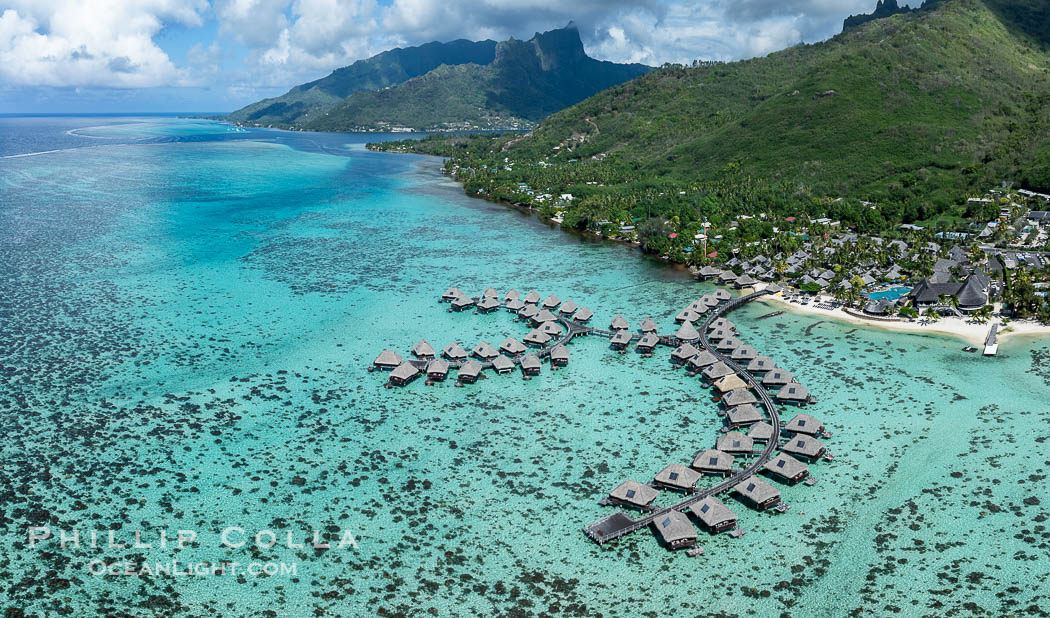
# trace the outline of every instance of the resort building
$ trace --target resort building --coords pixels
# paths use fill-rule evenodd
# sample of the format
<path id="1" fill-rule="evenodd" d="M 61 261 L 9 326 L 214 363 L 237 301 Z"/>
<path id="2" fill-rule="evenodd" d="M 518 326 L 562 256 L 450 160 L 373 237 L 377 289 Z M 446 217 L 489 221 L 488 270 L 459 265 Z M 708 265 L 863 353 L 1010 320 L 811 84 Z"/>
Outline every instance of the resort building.
<path id="1" fill-rule="evenodd" d="M 500 354 L 492 360 L 493 369 L 499 374 L 505 374 L 513 371 L 515 366 L 513 362 L 503 354 Z"/>
<path id="2" fill-rule="evenodd" d="M 638 351 L 645 353 L 651 353 L 659 343 L 659 337 L 653 334 L 647 334 L 642 336 L 637 345 Z"/>
<path id="3" fill-rule="evenodd" d="M 451 306 L 454 310 L 458 311 L 462 311 L 474 305 L 475 303 L 474 299 L 465 296 L 461 296 L 452 300 Z"/>
<path id="4" fill-rule="evenodd" d="M 539 303 L 541 298 L 538 292 L 534 291 L 531 291 L 522 299 L 525 304 L 532 304 L 534 305 Z"/>
<path id="5" fill-rule="evenodd" d="M 735 428 L 752 425 L 763 420 L 763 416 L 759 408 L 752 404 L 748 404 L 727 409 L 726 418 L 729 426 Z"/>
<path id="6" fill-rule="evenodd" d="M 693 325 L 690 321 L 684 322 L 676 333 L 675 337 L 681 342 L 695 343 L 700 341 L 700 335 Z"/>
<path id="7" fill-rule="evenodd" d="M 768 442 L 774 438 L 774 428 L 768 423 L 763 421 L 752 425 L 747 435 L 755 442 Z"/>
<path id="8" fill-rule="evenodd" d="M 615 349 L 624 349 L 629 345 L 632 339 L 632 335 L 626 330 L 617 330 L 610 339 L 610 345 Z"/>
<path id="9" fill-rule="evenodd" d="M 697 454 L 694 459 L 691 467 L 705 474 L 718 475 L 726 476 L 731 472 L 733 463 L 735 458 L 731 455 L 725 452 L 715 449 L 707 449 Z"/>
<path id="10" fill-rule="evenodd" d="M 594 315 L 593 311 L 585 307 L 582 307 L 576 311 L 572 318 L 573 321 L 581 323 L 585 323 L 591 319 Z"/>
<path id="11" fill-rule="evenodd" d="M 540 347 L 544 346 L 551 340 L 551 336 L 537 328 L 531 331 L 523 337 L 523 341 L 527 346 Z"/>
<path id="12" fill-rule="evenodd" d="M 450 287 L 442 296 L 442 300 L 447 301 L 451 301 L 465 295 L 459 289 L 454 287 Z"/>
<path id="13" fill-rule="evenodd" d="M 527 349 L 525 345 L 512 337 L 508 337 L 501 345 L 499 349 L 505 353 L 512 357 L 525 353 Z"/>
<path id="14" fill-rule="evenodd" d="M 727 393 L 734 390 L 747 388 L 746 382 L 738 375 L 734 373 L 714 381 L 712 385 L 719 393 Z"/>
<path id="15" fill-rule="evenodd" d="M 434 359 L 429 361 L 426 367 L 426 372 L 428 379 L 441 381 L 446 379 L 450 368 L 448 361 L 441 359 Z"/>
<path id="16" fill-rule="evenodd" d="M 437 354 L 433 348 L 425 339 L 421 340 L 413 347 L 412 352 L 415 356 L 421 359 L 429 359 L 434 357 Z"/>
<path id="17" fill-rule="evenodd" d="M 809 402 L 810 396 L 808 389 L 800 384 L 796 383 L 784 385 L 776 394 L 777 399 L 782 402 L 789 403 L 804 404 Z"/>
<path id="18" fill-rule="evenodd" d="M 742 345 L 731 352 L 730 359 L 739 362 L 748 362 L 753 359 L 757 358 L 758 354 L 756 350 L 750 346 Z"/>
<path id="19" fill-rule="evenodd" d="M 532 354 L 526 354 L 520 361 L 522 371 L 524 375 L 531 376 L 538 375 L 540 372 L 542 367 L 542 363 L 536 355 Z"/>
<path id="20" fill-rule="evenodd" d="M 461 366 L 458 371 L 457 378 L 459 382 L 470 384 L 476 382 L 481 373 L 483 368 L 481 364 L 473 360 L 469 360 Z"/>
<path id="21" fill-rule="evenodd" d="M 758 401 L 751 391 L 746 389 L 736 389 L 723 396 L 722 401 L 727 408 L 749 404 L 754 404 Z"/>
<path id="22" fill-rule="evenodd" d="M 485 341 L 481 341 L 472 351 L 473 355 L 485 361 L 488 361 L 498 356 L 499 352 Z"/>
<path id="23" fill-rule="evenodd" d="M 508 291 L 504 297 L 504 300 L 507 304 L 511 301 L 518 301 L 520 298 L 520 294 L 517 290 L 512 288 Z"/>
<path id="24" fill-rule="evenodd" d="M 629 323 L 624 319 L 622 315 L 618 315 L 610 322 L 610 328 L 615 331 L 620 330 L 629 330 Z"/>
<path id="25" fill-rule="evenodd" d="M 733 491 L 757 510 L 765 510 L 774 506 L 780 502 L 780 493 L 776 488 L 756 477 L 752 476 L 742 482 L 734 487 Z"/>
<path id="26" fill-rule="evenodd" d="M 695 486 L 701 475 L 696 471 L 690 468 L 680 464 L 672 463 L 659 472 L 654 479 L 654 484 L 658 487 L 688 492 L 695 491 Z"/>
<path id="27" fill-rule="evenodd" d="M 800 456 L 812 460 L 820 459 L 826 453 L 826 449 L 820 440 L 812 437 L 796 435 L 785 442 L 781 447 L 781 451 L 797 456 Z"/>
<path id="28" fill-rule="evenodd" d="M 789 372 L 782 369 L 774 369 L 766 374 L 761 381 L 764 387 L 778 387 L 795 382 L 794 381 L 794 376 Z"/>
<path id="29" fill-rule="evenodd" d="M 518 299 L 513 299 L 506 302 L 505 306 L 507 310 L 519 314 L 524 309 L 526 305 L 522 301 Z"/>
<path id="30" fill-rule="evenodd" d="M 644 509 L 650 505 L 655 499 L 659 493 L 657 489 L 641 483 L 631 480 L 627 480 L 622 483 L 609 494 L 610 501 L 617 504 Z"/>
<path id="31" fill-rule="evenodd" d="M 390 350 L 383 350 L 375 360 L 374 363 L 374 367 L 385 370 L 392 370 L 401 364 L 403 360 L 401 356 Z"/>
<path id="32" fill-rule="evenodd" d="M 790 420 L 784 427 L 785 431 L 794 433 L 814 436 L 818 436 L 822 434 L 824 430 L 824 425 L 816 418 L 808 414 L 800 413 Z"/>
<path id="33" fill-rule="evenodd" d="M 390 382 L 396 385 L 403 386 L 409 383 L 420 375 L 420 371 L 413 365 L 407 362 L 404 362 L 390 372 Z"/>
<path id="34" fill-rule="evenodd" d="M 552 365 L 561 367 L 567 365 L 570 357 L 570 353 L 566 346 L 562 345 L 557 345 L 550 351 L 550 357 Z"/>
<path id="35" fill-rule="evenodd" d="M 671 360 L 676 363 L 682 364 L 687 362 L 701 353 L 699 351 L 695 346 L 690 343 L 684 343 L 671 352 Z"/>
<path id="36" fill-rule="evenodd" d="M 702 373 L 704 377 L 713 382 L 713 381 L 728 375 L 734 374 L 734 371 L 727 366 L 724 362 L 719 361 L 714 364 L 710 365 L 704 369 Z"/>
<path id="37" fill-rule="evenodd" d="M 442 353 L 446 358 L 452 361 L 460 361 L 467 358 L 468 354 L 457 342 L 453 342 L 444 348 Z"/>
<path id="38" fill-rule="evenodd" d="M 731 337 L 724 339 L 716 344 L 716 349 L 721 352 L 730 352 L 743 345 L 743 343 L 738 339 L 734 337 Z"/>
<path id="39" fill-rule="evenodd" d="M 552 294 L 545 299 L 544 299 L 541 305 L 543 309 L 553 309 L 557 307 L 562 303 L 562 299 L 555 295 L 556 294 Z"/>
<path id="40" fill-rule="evenodd" d="M 671 510 L 661 517 L 654 520 L 653 524 L 660 535 L 662 540 L 670 549 L 675 550 L 693 546 L 697 541 L 697 533 L 688 516 L 681 512 L 675 510 Z"/>
<path id="41" fill-rule="evenodd" d="M 496 298 L 492 297 L 484 297 L 477 305 L 478 310 L 484 313 L 488 313 L 494 311 L 499 308 L 500 304 Z"/>
<path id="42" fill-rule="evenodd" d="M 776 367 L 775 362 L 768 357 L 762 356 L 758 356 L 750 360 L 746 367 L 747 371 L 752 374 L 759 373 L 764 373 L 770 371 Z"/>
<path id="43" fill-rule="evenodd" d="M 750 456 L 753 452 L 754 445 L 752 439 L 740 432 L 736 431 L 731 431 L 722 435 L 717 439 L 716 446 L 717 450 L 733 455 Z"/>
<path id="44" fill-rule="evenodd" d="M 808 476 L 808 466 L 787 454 L 781 453 L 774 458 L 764 463 L 763 470 L 767 473 L 789 484 L 794 484 L 804 479 Z"/>
<path id="45" fill-rule="evenodd" d="M 718 533 L 734 528 L 737 522 L 737 517 L 734 513 L 715 497 L 709 496 L 690 506 L 690 510 L 710 533 Z"/>
<path id="46" fill-rule="evenodd" d="M 688 361 L 690 368 L 696 371 L 700 371 L 704 368 L 720 362 L 709 350 L 702 350 L 699 354 Z"/>
<path id="47" fill-rule="evenodd" d="M 640 323 L 640 329 L 642 333 L 646 334 L 655 333 L 659 330 L 658 326 L 656 322 L 650 318 L 647 318 Z"/>
<path id="48" fill-rule="evenodd" d="M 572 315 L 574 313 L 580 308 L 574 301 L 568 300 L 563 303 L 559 309 L 559 314 L 566 316 Z"/>

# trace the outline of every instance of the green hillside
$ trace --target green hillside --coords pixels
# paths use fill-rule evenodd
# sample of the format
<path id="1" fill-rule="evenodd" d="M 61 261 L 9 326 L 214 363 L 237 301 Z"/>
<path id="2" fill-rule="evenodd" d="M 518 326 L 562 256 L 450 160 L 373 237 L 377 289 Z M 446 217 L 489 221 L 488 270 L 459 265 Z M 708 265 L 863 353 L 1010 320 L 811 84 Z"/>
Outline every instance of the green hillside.
<path id="1" fill-rule="evenodd" d="M 644 65 L 624 65 L 594 60 L 586 55 L 577 29 L 571 25 L 566 28 L 539 34 L 529 41 L 510 40 L 498 43 L 492 63 L 440 67 L 424 75 L 383 90 L 354 94 L 338 105 L 303 125 L 308 129 L 341 131 L 395 127 L 410 127 L 423 130 L 474 128 L 517 128 L 529 126 L 547 116 L 611 86 L 622 83 L 652 70 Z"/>
<path id="2" fill-rule="evenodd" d="M 749 61 L 664 68 L 601 93 L 546 119 L 528 138 L 487 137 L 447 144 L 432 140 L 411 149 L 454 153 L 456 165 L 472 169 L 467 189 L 514 201 L 529 201 L 515 192 L 519 181 L 555 194 L 565 191 L 582 196 L 568 208 L 567 223 L 597 218 L 615 220 L 658 212 L 688 220 L 700 216 L 699 203 L 721 212 L 828 215 L 870 230 L 942 216 L 966 217 L 965 193 L 1006 180 L 1037 189 L 1050 189 L 1050 0 L 948 0 L 928 8 L 865 23 L 823 43 L 796 47 Z M 513 162 L 511 173 L 498 167 L 505 156 Z M 860 199 L 879 204 L 875 209 L 859 207 Z"/>
<path id="3" fill-rule="evenodd" d="M 337 70 L 324 78 L 294 87 L 282 96 L 256 102 L 230 114 L 228 118 L 235 122 L 281 126 L 299 126 L 330 109 L 354 93 L 379 90 L 424 74 L 442 65 L 460 65 L 469 63 L 490 64 L 495 58 L 496 42 L 489 40 L 478 42 L 459 40 L 446 43 L 433 42 L 417 47 L 393 49 Z"/>

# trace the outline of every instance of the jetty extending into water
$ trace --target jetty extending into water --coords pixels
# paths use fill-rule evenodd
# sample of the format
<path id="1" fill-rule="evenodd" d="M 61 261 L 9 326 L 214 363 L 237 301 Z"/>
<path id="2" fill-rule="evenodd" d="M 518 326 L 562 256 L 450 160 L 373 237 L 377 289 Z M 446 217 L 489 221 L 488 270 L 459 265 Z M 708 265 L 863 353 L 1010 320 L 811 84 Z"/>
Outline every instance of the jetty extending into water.
<path id="1" fill-rule="evenodd" d="M 984 353 L 985 356 L 993 356 L 997 354 L 998 343 L 997 336 L 999 324 L 995 323 L 991 327 L 987 336 L 985 344 Z"/>

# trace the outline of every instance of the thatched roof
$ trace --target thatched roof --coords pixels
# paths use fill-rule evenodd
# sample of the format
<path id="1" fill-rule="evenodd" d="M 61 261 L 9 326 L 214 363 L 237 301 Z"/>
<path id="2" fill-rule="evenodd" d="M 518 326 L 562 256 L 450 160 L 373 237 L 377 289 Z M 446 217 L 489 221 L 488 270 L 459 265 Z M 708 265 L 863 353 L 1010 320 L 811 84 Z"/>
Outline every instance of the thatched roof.
<path id="1" fill-rule="evenodd" d="M 717 343 L 716 348 L 720 351 L 730 351 L 736 349 L 744 344 L 738 339 L 734 337 L 730 337 L 725 339 Z"/>
<path id="2" fill-rule="evenodd" d="M 497 298 L 493 297 L 484 297 L 478 304 L 479 308 L 487 311 L 498 308 L 500 304 Z"/>
<path id="3" fill-rule="evenodd" d="M 374 362 L 375 366 L 395 367 L 401 364 L 403 359 L 401 356 L 390 350 L 383 350 L 377 357 Z"/>
<path id="4" fill-rule="evenodd" d="M 707 350 L 703 350 L 696 356 L 690 359 L 689 360 L 689 364 L 696 369 L 701 369 L 720 362 L 716 356 Z"/>
<path id="5" fill-rule="evenodd" d="M 528 293 L 522 300 L 527 304 L 538 304 L 541 298 L 539 293 L 534 290 Z"/>
<path id="6" fill-rule="evenodd" d="M 542 305 L 545 308 L 554 308 L 561 304 L 563 300 L 554 294 L 550 294 L 547 298 L 543 300 Z"/>
<path id="7" fill-rule="evenodd" d="M 779 386 L 791 383 L 794 381 L 793 375 L 788 371 L 781 369 L 776 369 L 769 371 L 763 378 L 761 383 L 765 386 Z"/>
<path id="8" fill-rule="evenodd" d="M 566 315 L 570 315 L 577 311 L 579 307 L 576 303 L 570 300 L 568 300 L 563 303 L 559 309 L 559 313 Z"/>
<path id="9" fill-rule="evenodd" d="M 482 341 L 471 351 L 474 355 L 486 360 L 496 357 L 500 353 L 487 342 Z"/>
<path id="10" fill-rule="evenodd" d="M 715 449 L 707 449 L 697 454 L 692 463 L 693 468 L 708 472 L 727 472 L 731 470 L 735 458 L 731 455 L 725 452 Z"/>
<path id="11" fill-rule="evenodd" d="M 659 328 L 656 322 L 650 318 L 645 318 L 640 324 L 640 328 L 643 333 L 653 333 L 658 332 Z"/>
<path id="12" fill-rule="evenodd" d="M 686 489 L 693 487 L 700 478 L 700 474 L 688 467 L 677 463 L 671 463 L 656 475 L 654 480 L 661 483 L 675 487 Z"/>
<path id="13" fill-rule="evenodd" d="M 449 287 L 446 291 L 442 296 L 442 299 L 447 300 L 451 300 L 464 295 L 459 289 L 454 287 Z"/>
<path id="14" fill-rule="evenodd" d="M 735 361 L 749 361 L 757 357 L 758 355 L 757 351 L 752 347 L 747 345 L 743 345 L 731 351 L 730 358 Z"/>
<path id="15" fill-rule="evenodd" d="M 517 290 L 512 288 L 505 294 L 504 299 L 505 301 L 518 300 L 520 299 L 520 294 Z"/>
<path id="16" fill-rule="evenodd" d="M 675 337 L 681 341 L 691 342 L 700 340 L 700 335 L 691 322 L 687 321 L 681 324 L 681 326 L 676 333 Z"/>
<path id="17" fill-rule="evenodd" d="M 808 466 L 788 454 L 780 453 L 775 458 L 771 459 L 764 464 L 763 468 L 772 473 L 788 479 L 794 478 L 798 475 L 808 473 Z"/>
<path id="18" fill-rule="evenodd" d="M 646 349 L 651 349 L 656 347 L 659 343 L 659 337 L 653 334 L 646 334 L 641 337 L 637 345 L 639 348 Z"/>
<path id="19" fill-rule="evenodd" d="M 548 309 L 543 309 L 530 319 L 537 323 L 550 322 L 557 322 L 557 316 Z"/>
<path id="20" fill-rule="evenodd" d="M 736 374 L 733 374 L 727 375 L 714 381 L 713 386 L 721 393 L 726 393 L 738 389 L 747 389 L 747 383 Z"/>
<path id="21" fill-rule="evenodd" d="M 660 491 L 647 485 L 631 480 L 627 480 L 622 483 L 609 494 L 612 498 L 639 506 L 646 506 L 653 502 Z"/>
<path id="22" fill-rule="evenodd" d="M 508 337 L 500 346 L 500 350 L 512 356 L 516 356 L 523 353 L 527 350 L 526 346 L 512 337 Z"/>
<path id="23" fill-rule="evenodd" d="M 800 413 L 793 418 L 783 427 L 787 431 L 811 435 L 816 435 L 822 433 L 823 429 L 823 424 L 816 418 L 808 414 Z"/>
<path id="24" fill-rule="evenodd" d="M 614 332 L 613 336 L 610 339 L 610 343 L 613 345 L 628 345 L 632 339 L 632 335 L 627 331 L 623 330 L 619 330 Z"/>
<path id="25" fill-rule="evenodd" d="M 821 441 L 813 437 L 801 435 L 797 435 L 788 440 L 781 446 L 781 450 L 788 453 L 814 458 L 818 457 L 826 449 Z"/>
<path id="26" fill-rule="evenodd" d="M 760 504 L 772 499 L 779 499 L 780 493 L 775 487 L 756 477 L 753 476 L 746 479 L 734 487 L 734 491 L 756 504 Z"/>
<path id="27" fill-rule="evenodd" d="M 567 347 L 563 345 L 558 345 L 551 349 L 550 356 L 552 360 L 567 361 L 570 357 L 570 353 Z"/>
<path id="28" fill-rule="evenodd" d="M 430 357 L 435 355 L 436 353 L 433 347 L 424 339 L 418 342 L 413 348 L 412 353 L 418 357 Z"/>
<path id="29" fill-rule="evenodd" d="M 710 380 L 715 380 L 725 376 L 734 374 L 734 371 L 727 366 L 724 362 L 719 361 L 707 367 L 703 371 L 703 375 Z"/>
<path id="30" fill-rule="evenodd" d="M 499 295 L 498 291 L 492 287 L 488 287 L 482 294 L 482 298 L 497 298 L 498 300 Z"/>
<path id="31" fill-rule="evenodd" d="M 542 367 L 542 363 L 536 355 L 532 354 L 528 354 L 521 358 L 521 366 L 523 370 L 537 370 Z"/>
<path id="32" fill-rule="evenodd" d="M 406 362 L 401 364 L 392 371 L 390 375 L 392 379 L 407 380 L 415 376 L 420 373 L 416 367 L 409 363 Z"/>
<path id="33" fill-rule="evenodd" d="M 525 306 L 525 305 L 521 300 L 517 299 L 512 299 L 507 301 L 505 306 L 509 310 L 517 313 L 521 311 Z"/>
<path id="34" fill-rule="evenodd" d="M 523 342 L 528 345 L 537 345 L 541 346 L 547 344 L 552 338 L 550 335 L 537 328 L 524 335 Z"/>
<path id="35" fill-rule="evenodd" d="M 722 435 L 717 439 L 716 446 L 717 450 L 729 453 L 752 453 L 754 446 L 753 440 L 749 437 L 742 433 L 737 431 L 731 431 Z"/>
<path id="36" fill-rule="evenodd" d="M 809 400 L 810 395 L 808 390 L 800 384 L 793 383 L 784 385 L 778 392 L 776 396 L 779 399 L 785 401 L 800 401 L 804 402 Z"/>
<path id="37" fill-rule="evenodd" d="M 443 349 L 443 354 L 451 360 L 460 360 L 466 358 L 468 355 L 467 351 L 460 346 L 457 342 L 452 342 Z"/>
<path id="38" fill-rule="evenodd" d="M 472 298 L 465 296 L 461 296 L 452 300 L 452 306 L 458 308 L 464 308 L 475 304 L 475 302 Z"/>
<path id="39" fill-rule="evenodd" d="M 774 369 L 776 366 L 775 362 L 770 358 L 765 356 L 758 356 L 752 359 L 751 359 L 746 368 L 748 372 L 754 373 L 755 372 L 765 372 Z"/>
<path id="40" fill-rule="evenodd" d="M 612 330 L 629 330 L 629 323 L 620 315 L 618 315 L 611 321 L 610 326 Z"/>
<path id="41" fill-rule="evenodd" d="M 722 402 L 728 407 L 757 403 L 757 400 L 753 394 L 748 389 L 736 389 L 728 393 L 722 398 Z"/>
<path id="42" fill-rule="evenodd" d="M 665 543 L 670 544 L 691 540 L 695 540 L 697 536 L 696 530 L 685 514 L 675 510 L 670 510 L 664 515 L 654 520 L 653 523 Z"/>
<path id="43" fill-rule="evenodd" d="M 686 309 L 676 315 L 675 318 L 675 322 L 695 322 L 702 318 L 702 315 L 699 313 L 690 309 Z"/>
<path id="44" fill-rule="evenodd" d="M 469 360 L 460 367 L 458 373 L 459 377 L 469 377 L 467 378 L 477 377 L 483 369 L 481 364 L 473 360 Z"/>
<path id="45" fill-rule="evenodd" d="M 514 363 L 504 355 L 500 354 L 492 360 L 493 368 L 498 372 L 503 372 L 514 368 Z"/>
<path id="46" fill-rule="evenodd" d="M 582 307 L 574 313 L 572 317 L 573 321 L 580 322 L 585 322 L 591 319 L 594 315 L 593 311 L 586 307 Z"/>
<path id="47" fill-rule="evenodd" d="M 699 354 L 699 350 L 691 344 L 685 343 L 674 350 L 671 354 L 671 358 L 677 361 L 685 362 Z"/>
<path id="48" fill-rule="evenodd" d="M 763 418 L 761 411 L 753 403 L 731 408 L 727 411 L 727 418 L 730 424 L 735 425 L 749 425 L 762 420 Z"/>
<path id="49" fill-rule="evenodd" d="M 439 359 L 430 360 L 426 367 L 426 373 L 429 375 L 439 375 L 444 376 L 448 373 L 450 365 L 446 360 L 438 358 Z"/>
<path id="50" fill-rule="evenodd" d="M 768 441 L 773 438 L 774 428 L 768 423 L 763 421 L 752 425 L 747 435 L 755 441 Z"/>
<path id="51" fill-rule="evenodd" d="M 690 510 L 699 520 L 707 526 L 713 528 L 718 526 L 727 522 L 736 522 L 737 516 L 714 496 L 708 496 L 702 500 L 691 505 Z"/>

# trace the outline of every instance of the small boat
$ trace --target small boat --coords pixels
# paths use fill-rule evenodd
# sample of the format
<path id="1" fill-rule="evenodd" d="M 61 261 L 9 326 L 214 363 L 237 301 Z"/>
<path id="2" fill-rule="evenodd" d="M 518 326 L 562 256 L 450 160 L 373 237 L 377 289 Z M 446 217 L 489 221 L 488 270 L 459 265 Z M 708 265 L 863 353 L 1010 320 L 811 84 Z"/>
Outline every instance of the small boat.
<path id="1" fill-rule="evenodd" d="M 973 346 L 965 346 L 962 350 L 965 352 L 972 353 L 978 351 L 978 348 L 977 348 Z"/>
<path id="2" fill-rule="evenodd" d="M 695 557 L 699 556 L 704 555 L 705 551 L 702 547 L 693 547 L 687 551 L 687 555 L 691 557 Z"/>

